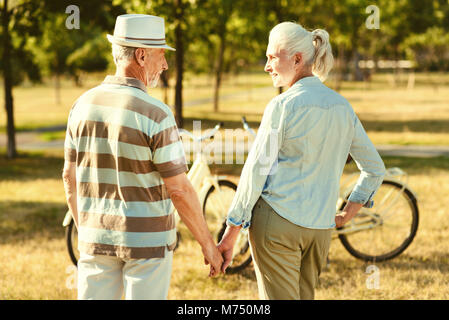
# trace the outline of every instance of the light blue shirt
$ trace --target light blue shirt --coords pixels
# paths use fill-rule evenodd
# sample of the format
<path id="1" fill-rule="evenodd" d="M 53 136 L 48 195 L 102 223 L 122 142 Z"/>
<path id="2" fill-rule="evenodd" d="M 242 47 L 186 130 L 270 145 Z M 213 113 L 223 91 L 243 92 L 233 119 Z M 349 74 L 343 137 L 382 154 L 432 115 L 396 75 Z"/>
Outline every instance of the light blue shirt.
<path id="1" fill-rule="evenodd" d="M 260 196 L 281 216 L 299 226 L 316 229 L 327 229 L 335 227 L 336 204 L 339 194 L 340 179 L 349 153 L 355 161 L 361 173 L 354 189 L 349 198 L 350 201 L 363 204 L 367 207 L 372 207 L 373 203 L 372 198 L 382 182 L 385 172 L 385 166 L 375 147 L 368 137 L 361 123 L 348 101 L 343 97 L 323 84 L 316 76 L 301 79 L 286 91 L 272 99 L 265 109 L 258 133 L 243 169 L 237 191 L 228 213 L 227 224 L 246 228 L 250 226 L 252 210 Z"/>

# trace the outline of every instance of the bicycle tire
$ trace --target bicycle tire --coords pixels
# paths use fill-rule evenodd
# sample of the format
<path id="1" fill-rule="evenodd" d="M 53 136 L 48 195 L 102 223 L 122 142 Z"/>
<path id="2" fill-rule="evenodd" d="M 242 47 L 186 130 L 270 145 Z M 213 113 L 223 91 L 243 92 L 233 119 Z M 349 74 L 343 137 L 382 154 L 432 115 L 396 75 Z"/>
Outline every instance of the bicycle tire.
<path id="1" fill-rule="evenodd" d="M 364 252 L 360 249 L 356 249 L 356 241 L 351 241 L 352 235 L 340 234 L 338 235 L 339 239 L 346 250 L 354 257 L 367 262 L 381 262 L 395 258 L 407 249 L 412 242 L 417 233 L 419 222 L 419 212 L 417 200 L 411 191 L 406 187 L 402 192 L 402 193 L 410 208 L 411 219 L 410 231 L 407 237 L 402 241 L 400 245 L 385 253 L 379 254 L 372 254 Z M 382 187 L 388 186 L 399 190 L 403 189 L 403 185 L 395 181 L 388 180 L 384 180 L 379 189 L 378 194 Z M 346 204 L 345 200 L 339 209 L 342 210 Z M 382 225 L 371 230 L 384 226 Z M 367 231 L 362 231 L 359 233 L 365 232 L 369 232 Z M 376 209 L 375 205 L 372 209 Z M 349 196 L 345 199 L 347 200 Z"/>
<path id="2" fill-rule="evenodd" d="M 73 264 L 76 266 L 78 261 L 75 251 L 77 248 L 73 249 L 73 242 L 72 240 L 74 236 L 78 235 L 73 233 L 77 233 L 76 227 L 75 226 L 73 218 L 65 229 L 65 234 L 66 242 L 68 253 Z"/>
<path id="3" fill-rule="evenodd" d="M 242 262 L 235 263 L 233 260 L 233 264 L 226 269 L 226 273 L 230 274 L 239 272 L 244 269 L 250 264 L 252 259 L 250 254 L 248 258 L 244 257 Z M 227 211 L 223 216 L 223 221 L 221 222 L 221 226 L 216 235 L 217 242 L 220 242 L 223 235 L 227 226 L 226 223 L 226 217 Z M 218 182 L 219 186 L 222 186 L 230 188 L 236 191 L 237 185 L 232 182 L 228 180 L 219 180 Z M 207 214 L 206 209 L 207 205 L 207 201 L 212 193 L 215 189 L 215 187 L 211 186 L 206 195 L 205 200 L 203 206 L 203 211 L 207 222 Z M 246 240 L 241 248 L 237 248 L 239 255 L 244 255 L 248 253 L 249 247 L 249 243 L 247 238 Z M 216 232 L 212 231 L 213 235 Z"/>
<path id="4" fill-rule="evenodd" d="M 219 217 L 212 224 L 212 215 L 208 213 L 208 206 L 207 208 L 208 201 L 215 190 L 215 186 L 212 185 L 207 192 L 204 200 L 203 207 L 203 212 L 205 219 L 208 224 L 209 229 L 214 237 L 218 234 L 221 229 L 223 220 L 226 219 L 227 212 L 221 212 Z M 219 180 L 217 184 L 221 187 L 231 188 L 234 194 L 238 186 L 236 184 L 228 180 Z M 231 196 L 228 200 L 232 200 Z M 219 226 L 214 226 L 217 225 Z"/>
<path id="5" fill-rule="evenodd" d="M 176 231 L 176 233 L 177 237 L 175 246 L 173 250 L 174 251 L 176 251 L 177 250 L 182 239 L 181 234 L 179 231 Z"/>

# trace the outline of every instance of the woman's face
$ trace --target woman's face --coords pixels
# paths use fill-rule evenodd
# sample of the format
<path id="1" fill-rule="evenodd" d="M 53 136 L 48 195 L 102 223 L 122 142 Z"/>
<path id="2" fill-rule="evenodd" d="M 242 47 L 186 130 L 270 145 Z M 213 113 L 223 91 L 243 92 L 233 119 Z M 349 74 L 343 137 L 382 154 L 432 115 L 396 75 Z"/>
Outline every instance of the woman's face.
<path id="1" fill-rule="evenodd" d="M 296 78 L 297 70 L 295 62 L 295 55 L 289 57 L 286 50 L 280 47 L 277 43 L 270 41 L 268 45 L 266 53 L 267 61 L 264 70 L 269 73 L 272 78 L 274 88 L 275 87 L 280 87 L 287 86 L 289 87 L 294 84 Z"/>

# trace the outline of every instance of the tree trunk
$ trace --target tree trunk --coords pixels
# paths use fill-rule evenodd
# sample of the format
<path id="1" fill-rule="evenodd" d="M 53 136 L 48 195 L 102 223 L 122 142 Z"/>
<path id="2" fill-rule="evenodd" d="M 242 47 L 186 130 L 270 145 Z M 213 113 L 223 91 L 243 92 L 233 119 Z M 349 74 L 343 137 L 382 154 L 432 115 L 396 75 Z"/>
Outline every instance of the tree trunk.
<path id="1" fill-rule="evenodd" d="M 11 159 L 17 157 L 17 153 L 15 135 L 14 117 L 13 108 L 12 83 L 11 58 L 11 41 L 9 31 L 9 22 L 8 1 L 4 0 L 3 13 L 2 11 L 3 41 L 3 69 L 4 85 L 5 103 L 5 107 L 7 115 L 7 135 L 8 139 L 7 150 L 7 157 Z"/>
<path id="2" fill-rule="evenodd" d="M 336 69 L 335 84 L 335 91 L 339 92 L 341 89 L 342 83 L 346 69 L 345 68 L 346 64 L 345 59 L 345 52 L 344 47 L 341 43 L 338 47 L 338 57 L 336 61 L 337 63 Z"/>
<path id="3" fill-rule="evenodd" d="M 358 52 L 356 47 L 354 47 L 353 54 L 354 71 L 353 75 L 354 81 L 363 81 L 363 74 L 361 71 L 359 66 L 360 56 L 359 52 Z"/>
<path id="4" fill-rule="evenodd" d="M 54 77 L 55 83 L 54 81 L 55 89 L 55 101 L 57 105 L 61 105 L 61 92 L 60 75 L 59 73 L 55 73 Z"/>
<path id="5" fill-rule="evenodd" d="M 218 58 L 216 70 L 216 75 L 214 91 L 214 112 L 218 112 L 219 106 L 219 90 L 221 85 L 222 73 L 224 56 L 225 46 L 225 31 L 220 34 L 220 42 Z"/>
<path id="6" fill-rule="evenodd" d="M 183 106 L 182 91 L 183 87 L 182 80 L 183 82 L 183 62 L 184 53 L 182 25 L 181 25 L 184 13 L 183 10 L 182 0 L 176 0 L 176 7 L 178 8 L 176 16 L 175 38 L 176 54 L 176 74 L 175 97 L 175 117 L 178 127 L 182 128 L 184 123 L 183 118 L 182 112 Z"/>

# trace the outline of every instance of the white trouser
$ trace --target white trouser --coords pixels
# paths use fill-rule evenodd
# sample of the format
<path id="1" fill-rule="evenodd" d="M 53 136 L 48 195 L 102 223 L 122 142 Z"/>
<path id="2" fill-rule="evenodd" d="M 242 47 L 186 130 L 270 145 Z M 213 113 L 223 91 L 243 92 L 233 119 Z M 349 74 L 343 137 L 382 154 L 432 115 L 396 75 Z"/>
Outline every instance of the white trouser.
<path id="1" fill-rule="evenodd" d="M 124 294 L 125 299 L 130 300 L 163 300 L 167 299 L 172 270 L 173 252 L 166 250 L 164 258 L 140 259 L 122 259 L 115 257 L 103 255 L 90 255 L 81 253 L 78 263 L 78 300 L 120 300 Z"/>

